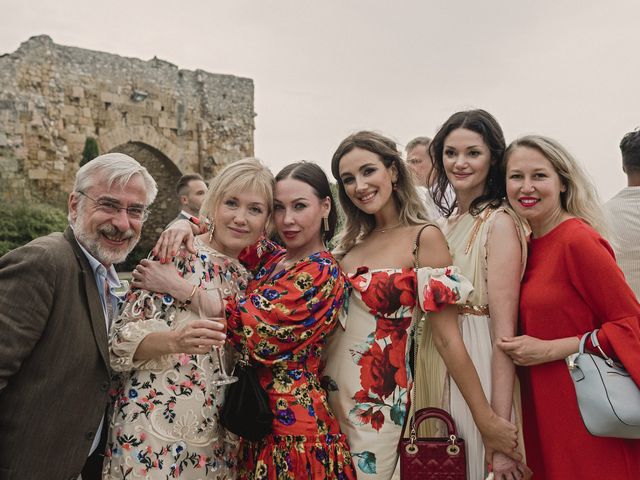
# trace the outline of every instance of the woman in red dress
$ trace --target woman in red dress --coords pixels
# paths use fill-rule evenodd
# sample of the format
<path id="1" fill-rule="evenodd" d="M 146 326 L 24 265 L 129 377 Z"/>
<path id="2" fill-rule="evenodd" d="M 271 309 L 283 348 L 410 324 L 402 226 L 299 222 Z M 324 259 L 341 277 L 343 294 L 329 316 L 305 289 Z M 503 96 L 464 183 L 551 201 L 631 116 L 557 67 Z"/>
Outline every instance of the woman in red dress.
<path id="1" fill-rule="evenodd" d="M 521 287 L 520 306 L 520 336 L 500 339 L 498 344 L 521 368 L 524 437 L 528 463 L 536 479 L 640 479 L 640 440 L 597 437 L 588 433 L 581 419 L 574 389 L 564 358 L 578 351 L 579 339 L 586 333 L 599 327 L 598 340 L 605 353 L 623 363 L 640 386 L 640 305 L 617 265 L 611 247 L 602 237 L 603 223 L 595 189 L 572 156 L 554 140 L 539 136 L 527 136 L 514 141 L 506 151 L 506 190 L 511 207 L 531 224 L 532 236 L 527 266 Z"/>
<path id="2" fill-rule="evenodd" d="M 328 181 L 322 169 L 313 163 L 299 162 L 285 167 L 276 177 L 273 219 L 279 236 L 285 245 L 286 250 L 266 241 L 255 250 L 240 258 L 255 276 L 248 286 L 245 299 L 238 301 L 231 299 L 227 305 L 228 331 L 230 342 L 248 350 L 252 360 L 258 367 L 258 376 L 269 397 L 274 416 L 273 432 L 258 442 L 244 442 L 239 459 L 240 477 L 253 480 L 266 479 L 356 479 L 355 473 L 346 439 L 328 403 L 326 391 L 320 386 L 318 370 L 327 335 L 337 326 L 339 312 L 345 300 L 345 280 L 336 261 L 323 243 L 331 239 L 337 219 Z"/>

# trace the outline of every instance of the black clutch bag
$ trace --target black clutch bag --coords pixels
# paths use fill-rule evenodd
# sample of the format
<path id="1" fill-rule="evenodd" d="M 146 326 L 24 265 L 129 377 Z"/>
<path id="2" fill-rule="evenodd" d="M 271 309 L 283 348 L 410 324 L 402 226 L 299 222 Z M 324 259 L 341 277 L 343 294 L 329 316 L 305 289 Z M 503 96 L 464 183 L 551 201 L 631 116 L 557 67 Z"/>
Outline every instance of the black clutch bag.
<path id="1" fill-rule="evenodd" d="M 228 386 L 225 399 L 220 416 L 220 423 L 229 431 L 251 441 L 258 441 L 272 432 L 272 424 L 274 415 L 270 407 L 268 393 L 261 387 L 255 368 L 244 361 L 239 361 L 234 370 L 234 374 L 239 380 Z"/>

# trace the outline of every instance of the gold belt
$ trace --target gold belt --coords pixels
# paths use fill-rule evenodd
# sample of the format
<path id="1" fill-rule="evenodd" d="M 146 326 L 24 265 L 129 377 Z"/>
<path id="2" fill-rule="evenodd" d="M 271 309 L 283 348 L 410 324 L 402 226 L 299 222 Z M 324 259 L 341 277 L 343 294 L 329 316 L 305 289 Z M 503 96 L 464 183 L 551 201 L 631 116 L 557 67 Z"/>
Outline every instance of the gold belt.
<path id="1" fill-rule="evenodd" d="M 489 305 L 474 305 L 466 304 L 464 305 L 458 305 L 457 310 L 458 308 L 458 314 L 484 315 L 489 316 Z"/>

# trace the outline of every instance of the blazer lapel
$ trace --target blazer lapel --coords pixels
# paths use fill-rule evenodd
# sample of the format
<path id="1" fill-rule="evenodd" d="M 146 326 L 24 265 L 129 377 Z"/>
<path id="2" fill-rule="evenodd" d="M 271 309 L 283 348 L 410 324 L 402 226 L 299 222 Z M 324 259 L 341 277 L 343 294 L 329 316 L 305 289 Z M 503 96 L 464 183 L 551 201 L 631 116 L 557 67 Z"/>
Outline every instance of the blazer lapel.
<path id="1" fill-rule="evenodd" d="M 64 236 L 71 245 L 78 261 L 80 268 L 79 276 L 80 284 L 83 288 L 90 315 L 89 319 L 91 324 L 95 340 L 105 365 L 109 368 L 108 338 L 105 319 L 99 292 L 98 290 L 93 272 L 86 256 L 78 244 L 72 229 L 69 227 L 64 231 Z"/>

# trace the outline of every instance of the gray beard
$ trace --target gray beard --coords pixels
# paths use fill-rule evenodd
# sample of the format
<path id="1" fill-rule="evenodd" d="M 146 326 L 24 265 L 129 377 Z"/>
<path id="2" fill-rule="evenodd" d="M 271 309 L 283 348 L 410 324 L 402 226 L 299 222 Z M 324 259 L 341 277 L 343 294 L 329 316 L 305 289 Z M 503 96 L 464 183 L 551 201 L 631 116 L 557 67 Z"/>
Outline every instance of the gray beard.
<path id="1" fill-rule="evenodd" d="M 97 260 L 104 265 L 110 265 L 124 262 L 135 246 L 137 242 L 133 242 L 124 250 L 112 250 L 105 248 L 103 248 L 95 238 L 95 236 L 85 233 L 76 232 L 78 240 L 89 253 Z"/>
<path id="2" fill-rule="evenodd" d="M 105 248 L 100 244 L 99 237 L 101 234 L 99 229 L 97 233 L 93 234 L 85 231 L 83 225 L 83 216 L 79 213 L 73 228 L 77 239 L 88 252 L 97 260 L 104 265 L 111 265 L 124 262 L 139 240 L 139 236 L 136 237 L 133 231 L 130 232 L 134 235 L 129 239 L 130 243 L 126 248 L 117 250 Z M 125 234 L 130 233 L 125 231 Z"/>

